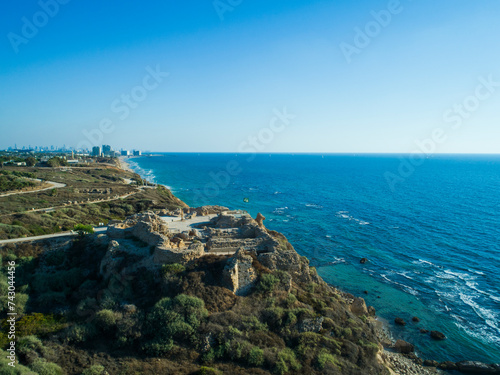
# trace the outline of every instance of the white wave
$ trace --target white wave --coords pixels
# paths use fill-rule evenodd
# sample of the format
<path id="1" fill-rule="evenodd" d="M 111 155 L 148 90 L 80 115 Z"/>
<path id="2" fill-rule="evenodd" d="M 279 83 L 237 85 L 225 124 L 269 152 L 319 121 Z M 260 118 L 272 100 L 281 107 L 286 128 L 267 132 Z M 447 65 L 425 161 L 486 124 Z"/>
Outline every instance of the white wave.
<path id="1" fill-rule="evenodd" d="M 282 194 L 283 193 L 279 191 L 275 191 L 277 192 L 274 192 L 274 195 Z"/>
<path id="2" fill-rule="evenodd" d="M 316 204 L 305 204 L 306 207 L 319 209 L 323 209 L 323 206 Z"/>
<path id="3" fill-rule="evenodd" d="M 457 327 L 467 333 L 468 335 L 487 343 L 492 344 L 500 344 L 500 335 L 487 331 L 484 327 L 480 327 L 476 326 L 468 327 L 458 322 L 454 322 Z"/>
<path id="4" fill-rule="evenodd" d="M 422 259 L 418 259 L 418 261 L 415 261 L 412 263 L 416 264 L 420 263 L 436 267 L 441 268 L 442 268 L 442 267 L 435 264 L 429 261 L 427 261 Z"/>
<path id="5" fill-rule="evenodd" d="M 467 281 L 476 279 L 476 277 L 472 275 L 466 273 L 460 272 L 456 272 L 449 270 L 444 270 L 444 273 L 460 279 L 460 280 Z"/>
<path id="6" fill-rule="evenodd" d="M 490 293 L 489 297 L 493 300 L 497 302 L 500 302 L 500 298 L 492 295 Z"/>
<path id="7" fill-rule="evenodd" d="M 471 269 L 468 269 L 468 271 L 474 273 L 478 275 L 481 275 L 482 276 L 486 274 L 484 273 L 483 272 Z"/>
<path id="8" fill-rule="evenodd" d="M 381 277 L 388 282 L 392 284 L 400 286 L 400 287 L 408 293 L 413 295 L 415 296 L 419 295 L 419 292 L 415 289 L 409 286 L 390 279 L 384 274 L 380 274 Z"/>
<path id="9" fill-rule="evenodd" d="M 358 219 L 350 215 L 348 211 L 339 211 L 336 213 L 337 217 L 338 217 L 349 220 L 349 221 L 353 221 L 359 224 L 360 225 L 367 225 L 371 224 L 369 222 Z"/>
<path id="10" fill-rule="evenodd" d="M 467 295 L 460 292 L 459 295 L 460 298 L 464 303 L 472 308 L 476 314 L 486 322 L 486 324 L 493 328 L 499 332 L 500 332 L 500 328 L 493 322 L 498 322 L 498 314 L 493 311 L 486 308 L 482 307 L 474 301 L 473 296 Z"/>
<path id="11" fill-rule="evenodd" d="M 409 276 L 408 275 L 409 272 L 396 272 L 396 274 L 397 274 L 411 280 L 413 280 L 413 278 Z"/>

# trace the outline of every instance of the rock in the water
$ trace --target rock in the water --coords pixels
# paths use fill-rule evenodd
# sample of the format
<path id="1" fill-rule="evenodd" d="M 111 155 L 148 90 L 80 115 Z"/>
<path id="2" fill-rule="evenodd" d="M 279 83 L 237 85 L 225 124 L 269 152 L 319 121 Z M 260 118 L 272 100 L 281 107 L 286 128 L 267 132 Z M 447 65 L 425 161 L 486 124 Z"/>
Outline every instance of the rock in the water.
<path id="1" fill-rule="evenodd" d="M 427 330 L 422 328 L 421 330 L 420 328 L 420 333 L 425 334 L 429 333 L 429 331 Z"/>
<path id="2" fill-rule="evenodd" d="M 433 339 L 438 340 L 442 340 L 446 339 L 446 336 L 442 333 L 438 331 L 431 331 L 431 333 L 430 334 Z"/>
<path id="3" fill-rule="evenodd" d="M 443 362 L 439 363 L 438 368 L 444 370 L 457 370 L 458 367 L 457 366 L 454 362 L 448 361 Z"/>
<path id="4" fill-rule="evenodd" d="M 362 258 L 360 261 L 361 264 L 364 264 L 368 262 L 368 259 L 366 258 Z"/>
<path id="5" fill-rule="evenodd" d="M 432 367 L 436 367 L 440 364 L 437 361 L 433 360 L 425 360 L 423 363 L 424 366 Z"/>
<path id="6" fill-rule="evenodd" d="M 412 321 L 417 323 L 421 321 L 420 320 L 418 317 L 414 317 L 413 316 Z"/>
<path id="7" fill-rule="evenodd" d="M 406 324 L 406 323 L 402 318 L 396 317 L 394 321 L 396 325 L 398 325 L 405 326 Z"/>
<path id="8" fill-rule="evenodd" d="M 412 344 L 402 340 L 397 340 L 394 346 L 395 350 L 400 353 L 407 354 L 413 353 L 415 349 L 413 344 L 412 346 Z"/>
<path id="9" fill-rule="evenodd" d="M 464 373 L 479 374 L 500 374 L 500 368 L 496 368 L 492 365 L 488 365 L 480 362 L 472 361 L 464 361 L 456 363 L 458 370 Z"/>

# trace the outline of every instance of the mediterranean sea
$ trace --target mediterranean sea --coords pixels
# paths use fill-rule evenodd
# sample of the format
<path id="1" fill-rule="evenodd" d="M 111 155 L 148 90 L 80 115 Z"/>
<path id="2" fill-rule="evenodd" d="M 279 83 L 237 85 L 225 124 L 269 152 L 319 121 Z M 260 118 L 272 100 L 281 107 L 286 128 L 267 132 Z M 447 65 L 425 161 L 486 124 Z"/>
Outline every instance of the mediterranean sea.
<path id="1" fill-rule="evenodd" d="M 308 257 L 325 281 L 345 291 L 364 297 L 367 303 L 375 307 L 380 318 L 388 322 L 393 336 L 413 343 L 421 358 L 442 361 L 476 360 L 491 363 L 500 361 L 500 156 L 476 155 L 440 155 L 421 160 L 415 167 L 405 155 L 335 155 L 273 154 L 269 155 L 219 154 L 189 154 L 158 154 L 154 156 L 128 159 L 131 168 L 148 180 L 168 186 L 175 195 L 191 206 L 211 204 L 245 209 L 255 216 L 260 211 L 266 218 L 265 225 L 286 235 L 299 254 Z M 420 333 L 420 328 L 442 331 L 448 339 L 436 342 L 427 334 Z M 408 324 L 403 327 L 393 325 L 395 316 L 403 318 Z M 413 315 L 420 319 L 419 323 L 412 322 Z M 360 264 L 361 258 L 367 258 L 368 262 Z"/>

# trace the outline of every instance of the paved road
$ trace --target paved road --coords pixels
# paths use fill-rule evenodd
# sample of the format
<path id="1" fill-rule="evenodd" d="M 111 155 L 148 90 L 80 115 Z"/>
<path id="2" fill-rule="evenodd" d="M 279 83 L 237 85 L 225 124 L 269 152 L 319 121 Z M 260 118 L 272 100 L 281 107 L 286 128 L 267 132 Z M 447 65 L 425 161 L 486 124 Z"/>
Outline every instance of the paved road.
<path id="1" fill-rule="evenodd" d="M 69 232 L 64 232 L 52 234 L 37 236 L 31 237 L 27 237 L 12 239 L 4 240 L 0 240 L 0 245 L 4 244 L 31 241 L 48 239 L 60 237 L 73 237 L 78 235 L 78 233 L 71 231 L 67 231 Z M 100 227 L 94 229 L 95 233 L 104 233 L 107 231 L 107 227 Z"/>
<path id="2" fill-rule="evenodd" d="M 51 185 L 49 187 L 35 190 L 13 192 L 0 195 L 0 197 L 4 197 L 12 195 L 23 194 L 34 193 L 52 189 L 57 188 L 61 188 L 66 187 L 66 184 L 59 183 L 50 181 L 43 181 L 44 183 L 49 184 Z M 43 182 L 40 179 L 29 179 L 38 182 Z"/>

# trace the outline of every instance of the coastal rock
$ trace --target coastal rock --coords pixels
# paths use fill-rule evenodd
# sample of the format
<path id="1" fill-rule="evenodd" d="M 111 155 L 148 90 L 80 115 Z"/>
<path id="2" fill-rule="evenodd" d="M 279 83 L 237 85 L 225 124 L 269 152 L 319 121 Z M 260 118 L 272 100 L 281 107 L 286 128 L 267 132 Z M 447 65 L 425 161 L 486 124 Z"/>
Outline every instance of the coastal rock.
<path id="1" fill-rule="evenodd" d="M 366 305 L 365 300 L 362 298 L 354 298 L 354 302 L 350 305 L 350 309 L 352 313 L 358 316 L 369 315 L 368 309 Z"/>
<path id="2" fill-rule="evenodd" d="M 425 334 L 429 333 L 429 331 L 427 330 L 422 328 L 421 330 L 420 328 L 420 333 Z"/>
<path id="3" fill-rule="evenodd" d="M 405 354 L 409 354 L 415 351 L 414 345 L 412 345 L 412 344 L 402 340 L 397 340 L 394 346 L 395 350 L 400 353 Z"/>
<path id="4" fill-rule="evenodd" d="M 449 361 L 447 361 L 439 363 L 438 368 L 444 370 L 450 370 L 448 371 L 456 370 L 458 369 L 457 365 L 453 362 Z"/>
<path id="5" fill-rule="evenodd" d="M 439 364 L 440 363 L 434 360 L 425 360 L 423 363 L 424 366 L 431 367 L 437 367 Z"/>
<path id="6" fill-rule="evenodd" d="M 430 335 L 433 339 L 438 340 L 445 340 L 446 338 L 446 336 L 442 333 L 438 331 L 431 331 Z"/>
<path id="7" fill-rule="evenodd" d="M 366 258 L 362 258 L 360 261 L 361 264 L 364 264 L 368 262 L 368 259 Z"/>
<path id="8" fill-rule="evenodd" d="M 464 373 L 477 374 L 500 374 L 500 367 L 494 368 L 497 366 L 492 365 L 488 365 L 480 362 L 472 361 L 462 361 L 455 364 L 458 370 Z"/>
<path id="9" fill-rule="evenodd" d="M 398 325 L 405 326 L 406 324 L 406 323 L 402 318 L 396 317 L 394 321 L 396 325 Z"/>
<path id="10" fill-rule="evenodd" d="M 420 319 L 418 317 L 414 317 L 413 316 L 412 321 L 416 323 L 420 322 Z"/>
<path id="11" fill-rule="evenodd" d="M 199 217 L 200 216 L 205 216 L 215 214 L 220 214 L 224 212 L 229 211 L 229 208 L 221 206 L 202 206 L 204 207 L 200 207 L 193 209 Z"/>
<path id="12" fill-rule="evenodd" d="M 264 228 L 264 226 L 263 222 L 266 218 L 260 213 L 259 212 L 255 220 L 260 227 L 263 228 Z"/>
<path id="13" fill-rule="evenodd" d="M 374 307 L 373 306 L 369 306 L 368 308 L 368 312 L 369 316 L 374 316 L 376 315 L 376 311 Z"/>
<path id="14" fill-rule="evenodd" d="M 321 318 L 311 319 L 304 319 L 299 325 L 299 332 L 313 332 L 317 333 L 321 331 L 323 327 L 322 326 L 323 320 L 324 322 L 324 317 L 319 317 Z"/>

